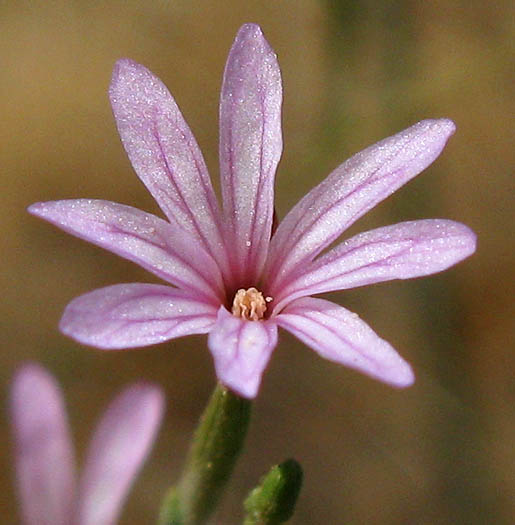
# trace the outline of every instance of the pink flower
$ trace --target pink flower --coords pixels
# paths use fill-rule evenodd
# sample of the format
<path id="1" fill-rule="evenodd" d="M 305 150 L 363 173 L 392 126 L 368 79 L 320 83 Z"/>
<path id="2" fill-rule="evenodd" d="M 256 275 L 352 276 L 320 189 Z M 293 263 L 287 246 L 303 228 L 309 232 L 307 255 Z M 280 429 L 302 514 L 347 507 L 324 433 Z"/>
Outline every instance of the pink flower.
<path id="1" fill-rule="evenodd" d="M 475 252 L 475 234 L 463 224 L 441 219 L 406 222 L 357 235 L 321 255 L 357 219 L 432 163 L 456 128 L 449 119 L 425 120 L 360 152 L 335 169 L 321 184 L 312 189 L 286 216 L 273 233 L 273 181 L 282 150 L 281 123 L 282 84 L 277 59 L 258 26 L 249 23 L 240 29 L 229 55 L 223 81 L 220 105 L 220 163 L 223 212 L 219 207 L 202 155 L 174 100 L 160 80 L 142 66 L 126 59 L 116 63 L 109 95 L 121 138 L 134 169 L 157 201 L 168 221 L 127 206 L 100 200 L 73 200 L 33 204 L 28 210 L 69 232 L 133 261 L 173 285 L 122 284 L 100 289 L 75 299 L 67 307 L 60 324 L 61 331 L 81 342 L 107 350 L 148 345 L 190 334 L 209 333 L 208 343 L 220 381 L 244 397 L 255 397 L 264 370 L 277 343 L 277 328 L 282 326 L 326 358 L 358 370 L 394 386 L 405 387 L 414 381 L 412 370 L 388 343 L 378 337 L 358 316 L 335 304 L 309 296 L 388 280 L 418 277 L 444 270 Z"/>
<path id="2" fill-rule="evenodd" d="M 16 450 L 16 470 L 23 520 L 26 525 L 110 525 L 115 523 L 129 489 L 152 445 L 162 417 L 164 402 L 161 391 L 153 386 L 138 384 L 124 390 L 109 406 L 96 429 L 91 442 L 80 480 L 77 485 L 74 457 L 62 395 L 53 378 L 41 366 L 30 364 L 23 367 L 14 377 L 11 394 L 11 408 Z"/>

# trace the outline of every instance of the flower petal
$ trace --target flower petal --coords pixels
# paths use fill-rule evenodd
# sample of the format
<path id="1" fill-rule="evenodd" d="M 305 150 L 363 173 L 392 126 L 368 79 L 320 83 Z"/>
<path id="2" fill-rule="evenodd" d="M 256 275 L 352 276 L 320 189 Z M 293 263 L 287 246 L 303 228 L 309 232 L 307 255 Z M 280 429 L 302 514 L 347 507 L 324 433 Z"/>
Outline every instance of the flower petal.
<path id="1" fill-rule="evenodd" d="M 76 524 L 81 525 L 110 525 L 115 523 L 129 489 L 151 448 L 161 421 L 164 408 L 164 399 L 161 390 L 150 385 L 138 384 L 125 390 L 109 405 L 96 430 L 89 448 L 83 474 L 80 483 Z"/>
<path id="2" fill-rule="evenodd" d="M 387 342 L 379 338 L 371 328 L 355 314 L 331 302 L 314 298 L 301 298 L 288 305 L 275 319 L 278 325 L 286 329 L 325 358 L 357 370 L 367 375 L 396 387 L 406 387 L 412 384 L 414 380 L 414 375 L 410 367 Z"/>
<path id="3" fill-rule="evenodd" d="M 247 398 L 254 398 L 257 394 L 263 372 L 277 343 L 277 327 L 275 323 L 270 321 L 248 321 L 232 315 L 222 306 L 218 313 L 218 319 L 216 324 L 209 334 L 208 345 L 213 355 L 218 379 L 226 386 L 240 395 Z"/>
<path id="4" fill-rule="evenodd" d="M 256 282 L 266 259 L 272 226 L 274 178 L 282 150 L 281 118 L 282 89 L 280 72 L 276 56 L 256 24 L 246 24 L 240 29 L 229 54 L 225 70 L 220 101 L 220 149 L 221 183 L 225 217 L 228 230 L 228 244 L 231 248 L 231 263 L 239 281 L 238 286 L 245 284 L 251 285 Z"/>
<path id="5" fill-rule="evenodd" d="M 359 234 L 344 242 L 315 261 L 306 270 L 302 275 L 282 289 L 276 300 L 277 308 L 281 308 L 281 302 L 298 297 L 351 288 L 394 279 L 405 279 L 423 276 L 442 271 L 471 255 L 475 251 L 476 236 L 467 226 L 453 221 L 440 219 L 410 221 L 380 228 Z"/>
<path id="6" fill-rule="evenodd" d="M 29 212 L 48 221 L 66 231 L 115 253 L 138 264 L 163 279 L 179 287 L 196 292 L 218 304 L 224 296 L 222 280 L 216 263 L 188 233 L 178 227 L 174 228 L 164 220 L 135 208 L 107 201 L 82 199 L 35 203 L 28 208 Z"/>
<path id="7" fill-rule="evenodd" d="M 170 93 L 162 82 L 143 66 L 127 59 L 122 59 L 115 64 L 109 95 L 121 139 L 134 169 L 171 222 L 177 222 L 195 238 L 201 241 L 203 246 L 218 262 L 223 263 L 226 257 L 225 250 L 221 236 L 219 208 L 204 160 L 195 139 Z"/>
<path id="8" fill-rule="evenodd" d="M 161 285 L 131 283 L 111 286 L 99 289 L 76 298 L 67 306 L 60 323 L 60 328 L 63 333 L 82 343 L 105 349 L 119 349 L 144 346 L 161 342 L 186 335 L 207 333 L 216 321 L 216 307 L 199 300 L 193 295 L 184 291 Z"/>
<path id="9" fill-rule="evenodd" d="M 325 180 L 312 190 L 292 209 L 281 223 L 271 242 L 269 262 L 266 273 L 269 278 L 269 288 L 277 288 L 294 271 L 309 262 L 361 216 L 431 164 L 439 155 L 448 139 L 455 131 L 454 122 L 445 119 L 423 121 L 356 154 L 331 173 Z"/>
<path id="10" fill-rule="evenodd" d="M 68 525 L 71 521 L 71 511 L 75 493 L 75 466 L 65 409 L 61 393 L 53 378 L 41 366 L 34 364 L 27 364 L 17 373 L 13 381 L 11 393 L 11 414 L 14 430 L 16 454 L 16 471 L 23 518 L 25 525 Z"/>

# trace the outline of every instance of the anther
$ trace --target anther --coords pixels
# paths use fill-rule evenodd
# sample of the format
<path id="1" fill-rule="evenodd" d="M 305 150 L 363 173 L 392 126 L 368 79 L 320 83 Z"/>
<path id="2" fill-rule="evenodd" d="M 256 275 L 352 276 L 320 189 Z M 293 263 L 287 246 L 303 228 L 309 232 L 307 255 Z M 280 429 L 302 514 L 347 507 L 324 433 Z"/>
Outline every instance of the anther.
<path id="1" fill-rule="evenodd" d="M 232 312 L 236 317 L 240 317 L 247 320 L 257 321 L 263 318 L 267 308 L 267 302 L 270 302 L 273 298 L 269 297 L 264 298 L 262 293 L 255 288 L 252 287 L 246 290 L 244 289 L 239 289 L 235 295 L 232 307 Z"/>

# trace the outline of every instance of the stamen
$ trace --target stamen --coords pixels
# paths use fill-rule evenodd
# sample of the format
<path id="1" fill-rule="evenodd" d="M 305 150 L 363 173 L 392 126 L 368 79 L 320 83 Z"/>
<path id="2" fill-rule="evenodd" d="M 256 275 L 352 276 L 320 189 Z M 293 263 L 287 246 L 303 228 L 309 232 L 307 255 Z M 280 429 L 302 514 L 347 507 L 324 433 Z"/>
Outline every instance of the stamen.
<path id="1" fill-rule="evenodd" d="M 240 317 L 247 320 L 257 321 L 263 318 L 267 308 L 267 303 L 272 301 L 271 297 L 264 298 L 262 293 L 255 288 L 253 287 L 246 290 L 244 289 L 239 289 L 235 295 L 232 307 L 232 312 L 236 317 Z"/>

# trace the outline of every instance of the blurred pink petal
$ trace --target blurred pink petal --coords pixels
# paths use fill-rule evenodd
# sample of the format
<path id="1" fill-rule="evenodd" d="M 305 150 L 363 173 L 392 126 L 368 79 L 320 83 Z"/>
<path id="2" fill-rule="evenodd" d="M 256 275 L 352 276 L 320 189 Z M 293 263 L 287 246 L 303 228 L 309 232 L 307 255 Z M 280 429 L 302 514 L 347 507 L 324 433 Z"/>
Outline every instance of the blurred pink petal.
<path id="1" fill-rule="evenodd" d="M 215 323 L 217 308 L 199 300 L 191 293 L 161 285 L 131 283 L 115 285 L 96 290 L 76 298 L 67 307 L 59 324 L 62 332 L 83 343 L 106 349 L 118 349 L 150 345 L 186 335 L 207 333 Z"/>
<path id="2" fill-rule="evenodd" d="M 76 520 L 77 525 L 110 525 L 116 522 L 127 494 L 153 443 L 162 418 L 164 403 L 163 395 L 159 389 L 146 385 L 135 385 L 125 390 L 115 398 L 104 414 L 93 436 L 80 482 Z"/>
<path id="3" fill-rule="evenodd" d="M 208 344 L 214 358 L 217 375 L 221 382 L 240 395 L 247 398 L 252 398 L 256 396 L 261 380 L 262 374 L 277 343 L 277 325 L 271 321 L 264 322 L 244 320 L 231 314 L 222 306 L 218 313 L 218 320 L 209 335 Z"/>
<path id="4" fill-rule="evenodd" d="M 275 318 L 278 325 L 286 329 L 316 351 L 322 357 L 357 370 L 374 378 L 397 387 L 405 387 L 411 385 L 415 379 L 411 368 L 387 342 L 379 338 L 372 329 L 355 314 L 338 305 L 325 300 L 308 297 L 299 299 L 291 303 Z"/>
<path id="5" fill-rule="evenodd" d="M 17 478 L 23 521 L 25 525 L 69 525 L 75 492 L 75 466 L 66 414 L 61 392 L 52 377 L 42 368 L 35 364 L 29 364 L 21 368 L 14 377 L 11 389 L 11 416 L 14 430 Z"/>
<path id="6" fill-rule="evenodd" d="M 280 72 L 276 56 L 264 37 L 260 28 L 253 24 L 246 24 L 239 31 L 228 57 L 223 80 L 220 103 L 220 160 L 221 184 L 227 233 L 229 237 L 226 241 L 231 248 L 230 264 L 236 280 L 256 283 L 266 259 L 271 230 L 274 205 L 274 185 L 275 173 L 282 151 L 281 118 L 282 89 Z"/>
<path id="7" fill-rule="evenodd" d="M 113 401 L 102 418 L 90 446 L 83 474 L 77 491 L 73 454 L 62 396 L 53 378 L 40 365 L 30 364 L 24 366 L 14 377 L 11 394 L 11 410 L 16 450 L 16 468 L 24 525 L 110 525 L 115 523 L 130 487 L 153 443 L 163 414 L 164 402 L 162 392 L 155 386 L 137 384 L 128 388 Z"/>
<path id="8" fill-rule="evenodd" d="M 355 315 L 321 300 L 298 300 L 302 296 L 393 279 L 404 279 L 439 272 L 475 252 L 475 235 L 464 225 L 440 219 L 402 223 L 357 235 L 316 259 L 319 254 L 339 237 L 357 219 L 431 164 L 438 156 L 456 127 L 449 119 L 424 120 L 354 155 L 314 188 L 290 211 L 272 236 L 274 175 L 282 150 L 281 117 L 282 89 L 280 72 L 276 57 L 257 24 L 245 24 L 239 31 L 227 60 L 220 99 L 220 161 L 223 216 L 216 201 L 201 153 L 173 99 L 160 80 L 142 66 L 128 60 L 117 62 L 109 94 L 122 140 L 135 169 L 169 219 L 169 224 L 146 213 L 112 203 L 86 201 L 84 213 L 74 214 L 61 203 L 39 203 L 29 210 L 66 230 L 128 258 L 176 286 L 180 290 L 123 285 L 97 291 L 78 298 L 69 305 L 61 323 L 62 330 L 78 340 L 102 348 L 136 347 L 191 333 L 209 332 L 208 345 L 214 357 L 218 380 L 244 397 L 256 396 L 264 369 L 277 342 L 277 324 L 287 328 L 325 357 L 360 370 L 398 387 L 413 382 L 411 368 Z"/>

